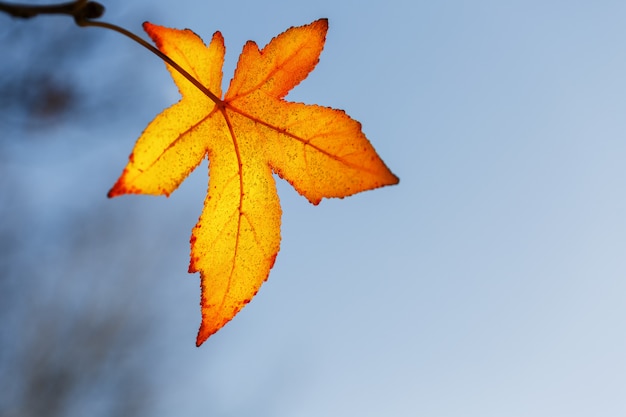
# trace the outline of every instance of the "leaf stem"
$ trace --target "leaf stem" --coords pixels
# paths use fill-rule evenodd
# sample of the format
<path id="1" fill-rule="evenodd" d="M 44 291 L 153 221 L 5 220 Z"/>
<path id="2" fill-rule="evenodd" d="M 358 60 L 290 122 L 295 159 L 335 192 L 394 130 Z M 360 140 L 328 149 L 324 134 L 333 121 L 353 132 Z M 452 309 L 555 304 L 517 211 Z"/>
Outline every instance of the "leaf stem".
<path id="1" fill-rule="evenodd" d="M 99 27 L 111 30 L 119 33 L 129 38 L 153 53 L 190 81 L 195 86 L 214 102 L 220 108 L 224 106 L 224 102 L 217 96 L 209 90 L 199 81 L 172 59 L 155 47 L 135 34 L 119 26 L 110 23 L 90 20 L 101 17 L 106 9 L 101 4 L 94 1 L 84 0 L 76 0 L 76 1 L 58 4 L 48 5 L 28 5 L 13 3 L 0 2 L 0 11 L 5 12 L 14 17 L 21 18 L 31 18 L 41 14 L 64 14 L 73 16 L 77 25 L 83 27 Z"/>
<path id="2" fill-rule="evenodd" d="M 109 29 L 119 33 L 131 39 L 156 55 L 182 75 L 219 106 L 223 106 L 223 101 L 203 85 L 199 81 L 172 59 L 155 47 L 143 39 L 131 32 L 119 26 L 105 22 L 84 20 L 82 21 L 76 21 L 79 26 L 87 27 L 89 26 Z"/>

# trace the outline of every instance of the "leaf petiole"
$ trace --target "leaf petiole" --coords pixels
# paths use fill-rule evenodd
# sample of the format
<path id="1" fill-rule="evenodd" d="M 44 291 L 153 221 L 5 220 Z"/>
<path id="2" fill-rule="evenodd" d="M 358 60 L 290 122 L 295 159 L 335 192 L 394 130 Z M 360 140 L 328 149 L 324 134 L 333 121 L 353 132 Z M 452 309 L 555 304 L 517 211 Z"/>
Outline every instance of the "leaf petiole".
<path id="1" fill-rule="evenodd" d="M 20 18 L 31 18 L 41 14 L 63 14 L 73 16 L 77 25 L 83 27 L 99 27 L 111 30 L 119 33 L 127 37 L 152 52 L 186 78 L 195 86 L 214 102 L 220 108 L 224 106 L 223 101 L 203 85 L 194 77 L 177 63 L 158 49 L 140 37 L 129 31 L 119 26 L 110 23 L 90 20 L 101 17 L 105 10 L 104 6 L 94 1 L 82 0 L 77 0 L 72 2 L 50 5 L 28 5 L 13 3 L 0 2 L 0 10 L 7 13 L 12 16 Z"/>
<path id="2" fill-rule="evenodd" d="M 79 26 L 87 27 L 89 26 L 106 28 L 117 32 L 131 39 L 156 55 L 182 75 L 186 78 L 220 107 L 223 106 L 223 101 L 204 86 L 198 80 L 185 70 L 177 63 L 169 57 L 143 39 L 131 32 L 119 26 L 105 22 L 86 20 L 76 21 Z"/>

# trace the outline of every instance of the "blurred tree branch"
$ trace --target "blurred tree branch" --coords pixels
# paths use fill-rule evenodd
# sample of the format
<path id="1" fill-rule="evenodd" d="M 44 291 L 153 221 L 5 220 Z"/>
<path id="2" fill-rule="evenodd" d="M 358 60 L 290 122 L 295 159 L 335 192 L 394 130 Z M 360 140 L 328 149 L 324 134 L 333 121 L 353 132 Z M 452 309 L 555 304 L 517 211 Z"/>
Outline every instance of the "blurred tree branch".
<path id="1" fill-rule="evenodd" d="M 29 5 L 13 3 L 0 2 L 0 11 L 4 11 L 14 17 L 23 18 L 31 18 L 43 14 L 66 14 L 74 17 L 77 22 L 87 19 L 91 19 L 101 17 L 104 12 L 104 6 L 96 2 L 84 0 L 78 0 L 73 2 L 49 5 Z"/>
<path id="2" fill-rule="evenodd" d="M 152 329 L 147 309 L 139 312 L 137 294 L 146 291 L 139 282 L 147 276 L 138 266 L 141 254 L 133 253 L 131 258 L 127 245 L 132 239 L 120 243 L 119 233 L 113 235 L 111 226 L 123 223 L 112 208 L 90 205 L 86 210 L 75 205 L 72 214 L 57 210 L 49 217 L 53 210 L 44 203 L 42 188 L 32 187 L 19 163 L 19 145 L 23 139 L 42 138 L 63 145 L 50 129 L 40 134 L 30 128 L 61 122 L 66 115 L 71 117 L 72 125 L 93 121 L 94 117 L 112 119 L 128 102 L 115 106 L 102 106 L 109 96 L 141 90 L 140 84 L 123 85 L 129 74 L 121 71 L 109 71 L 106 76 L 95 77 L 93 69 L 101 55 L 95 45 L 101 40 L 92 34 L 77 36 L 78 27 L 62 19 L 44 19 L 26 23 L 9 17 L 26 18 L 45 13 L 87 17 L 96 15 L 86 9 L 71 9 L 78 4 L 86 5 L 94 2 L 79 1 L 55 6 L 27 6 L 0 2 L 0 42 L 5 65 L 0 73 L 0 186 L 3 197 L 0 202 L 0 367 L 0 415 L 9 417 L 89 415 L 95 417 L 114 415 L 135 416 L 152 415 L 151 404 L 154 388 L 154 349 L 148 345 Z M 44 205 L 48 218 L 37 227 L 31 225 Z M 10 141 L 13 127 L 20 140 Z M 55 227 L 64 224 L 62 231 Z"/>

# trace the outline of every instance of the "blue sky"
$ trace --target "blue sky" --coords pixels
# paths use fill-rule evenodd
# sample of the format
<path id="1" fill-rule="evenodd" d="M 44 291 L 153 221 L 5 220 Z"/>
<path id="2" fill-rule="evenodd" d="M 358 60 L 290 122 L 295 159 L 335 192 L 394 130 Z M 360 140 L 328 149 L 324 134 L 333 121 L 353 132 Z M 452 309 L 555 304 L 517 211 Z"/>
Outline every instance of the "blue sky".
<path id="1" fill-rule="evenodd" d="M 287 98 L 341 108 L 357 119 L 387 165 L 401 180 L 400 185 L 311 206 L 282 180 L 278 187 L 283 209 L 282 246 L 270 278 L 253 301 L 233 321 L 198 349 L 193 346 L 199 320 L 199 277 L 187 275 L 189 233 L 198 216 L 207 186 L 205 163 L 169 198 L 123 197 L 108 201 L 103 198 L 121 171 L 136 138 L 154 115 L 177 100 L 177 92 L 162 64 L 116 34 L 105 34 L 112 56 L 92 65 L 99 70 L 114 65 L 133 65 L 128 76 L 151 80 L 154 89 L 134 116 L 84 128 L 67 126 L 56 135 L 77 138 L 87 134 L 107 138 L 79 155 L 34 157 L 38 169 L 25 180 L 32 187 L 48 190 L 46 201 L 79 191 L 81 198 L 55 204 L 62 210 L 73 204 L 107 204 L 135 213 L 134 244 L 147 244 L 156 255 L 150 285 L 166 291 L 154 319 L 162 327 L 156 338 L 154 360 L 167 363 L 157 384 L 168 394 L 154 400 L 157 415 L 282 416 L 551 416 L 626 415 L 626 308 L 624 303 L 626 268 L 626 53 L 625 2 L 510 1 L 436 2 L 410 1 L 249 1 L 211 2 L 183 0 L 176 2 L 141 2 L 109 8 L 105 19 L 139 32 L 142 20 L 173 27 L 189 27 L 207 40 L 216 29 L 225 35 L 227 54 L 224 79 L 228 83 L 243 43 L 250 38 L 262 45 L 287 28 L 328 16 L 330 25 L 326 46 L 316 70 Z M 94 176 L 76 175 L 88 168 Z"/>

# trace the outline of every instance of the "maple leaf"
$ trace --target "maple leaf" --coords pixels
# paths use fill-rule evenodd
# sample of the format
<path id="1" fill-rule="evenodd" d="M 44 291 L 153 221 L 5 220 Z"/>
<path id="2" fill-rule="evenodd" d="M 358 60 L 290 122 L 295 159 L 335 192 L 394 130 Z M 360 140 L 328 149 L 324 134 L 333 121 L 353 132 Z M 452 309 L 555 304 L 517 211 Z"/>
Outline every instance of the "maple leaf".
<path id="1" fill-rule="evenodd" d="M 207 47 L 193 31 L 167 28 L 145 22 L 144 28 L 160 50 L 188 72 L 208 90 L 204 92 L 168 65 L 168 69 L 182 96 L 180 101 L 162 112 L 151 122 L 138 140 L 122 174 L 109 193 L 109 197 L 131 193 L 169 196 L 206 156 L 209 161 L 208 191 L 199 220 L 192 232 L 189 273 L 200 272 L 202 320 L 196 342 L 198 346 L 230 320 L 252 299 L 268 276 L 279 249 L 281 209 L 272 173 L 286 180 L 313 204 L 317 204 L 325 197 L 345 197 L 361 191 L 398 183 L 398 178 L 387 168 L 361 130 L 361 125 L 342 111 L 320 106 L 285 101 L 283 97 L 313 70 L 322 51 L 328 26 L 325 18 L 304 26 L 291 28 L 275 38 L 261 50 L 251 40 L 245 44 L 228 91 L 222 99 L 221 86 L 225 49 L 222 35 L 217 31 Z"/>

